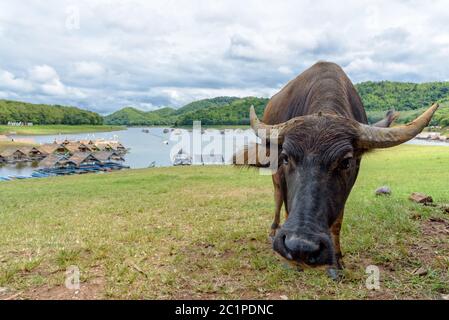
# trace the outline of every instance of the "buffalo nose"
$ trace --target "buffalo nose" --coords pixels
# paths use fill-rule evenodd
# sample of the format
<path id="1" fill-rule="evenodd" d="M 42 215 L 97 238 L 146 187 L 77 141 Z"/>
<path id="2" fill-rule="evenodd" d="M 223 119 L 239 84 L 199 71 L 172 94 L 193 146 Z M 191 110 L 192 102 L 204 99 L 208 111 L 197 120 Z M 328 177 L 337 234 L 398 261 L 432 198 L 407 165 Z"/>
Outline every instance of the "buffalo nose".
<path id="1" fill-rule="evenodd" d="M 291 256 L 293 260 L 299 260 L 311 265 L 319 263 L 320 258 L 325 248 L 324 244 L 318 240 L 313 240 L 305 239 L 293 234 L 285 237 L 284 244 L 287 251 Z"/>

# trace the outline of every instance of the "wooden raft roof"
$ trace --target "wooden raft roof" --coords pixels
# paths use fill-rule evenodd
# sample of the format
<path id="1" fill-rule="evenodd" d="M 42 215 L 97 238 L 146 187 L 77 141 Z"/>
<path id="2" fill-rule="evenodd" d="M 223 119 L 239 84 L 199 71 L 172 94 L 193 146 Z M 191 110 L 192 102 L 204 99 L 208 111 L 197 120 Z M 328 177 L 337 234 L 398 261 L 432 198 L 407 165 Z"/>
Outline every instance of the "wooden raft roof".
<path id="1" fill-rule="evenodd" d="M 70 161 L 74 163 L 79 166 L 81 164 L 85 161 L 88 160 L 100 161 L 91 153 L 89 152 L 76 152 L 67 160 Z"/>

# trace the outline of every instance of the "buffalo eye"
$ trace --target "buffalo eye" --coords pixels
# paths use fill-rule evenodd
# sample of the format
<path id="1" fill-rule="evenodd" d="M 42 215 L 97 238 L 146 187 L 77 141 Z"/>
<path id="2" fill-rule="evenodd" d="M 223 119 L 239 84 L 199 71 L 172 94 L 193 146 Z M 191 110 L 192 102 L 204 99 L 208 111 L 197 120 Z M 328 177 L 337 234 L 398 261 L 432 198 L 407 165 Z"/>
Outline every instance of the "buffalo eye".
<path id="1" fill-rule="evenodd" d="M 280 163 L 283 165 L 288 165 L 288 156 L 285 154 L 281 154 L 280 157 Z"/>
<path id="2" fill-rule="evenodd" d="M 340 170 L 348 170 L 350 168 L 351 164 L 352 155 L 348 155 L 340 162 L 339 167 Z"/>

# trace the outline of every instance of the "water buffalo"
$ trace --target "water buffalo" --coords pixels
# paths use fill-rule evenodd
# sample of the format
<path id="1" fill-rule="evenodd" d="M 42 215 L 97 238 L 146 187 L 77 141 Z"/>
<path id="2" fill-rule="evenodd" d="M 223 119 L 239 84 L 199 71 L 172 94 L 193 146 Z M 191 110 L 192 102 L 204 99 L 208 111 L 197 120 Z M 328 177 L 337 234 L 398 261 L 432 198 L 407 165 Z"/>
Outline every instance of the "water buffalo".
<path id="1" fill-rule="evenodd" d="M 414 121 L 404 126 L 388 127 L 397 115 L 390 111 L 385 119 L 371 126 L 367 124 L 367 117 L 361 100 L 352 83 L 343 70 L 337 64 L 326 62 L 318 62 L 291 81 L 278 93 L 270 99 L 264 113 L 263 122 L 258 119 L 252 106 L 250 112 L 251 127 L 262 140 L 262 144 L 250 144 L 234 156 L 234 164 L 247 165 L 251 154 L 258 154 L 257 149 L 266 144 L 275 144 L 277 152 L 275 172 L 272 177 L 275 197 L 275 215 L 271 233 L 274 250 L 289 261 L 302 266 L 329 266 L 330 270 L 342 269 L 342 257 L 339 238 L 346 200 L 356 180 L 363 154 L 371 149 L 392 147 L 412 139 L 427 126 L 438 106 L 436 103 Z M 283 204 L 285 205 L 286 217 L 285 223 L 280 228 L 280 212 Z M 256 159 L 253 166 L 265 166 Z M 241 163 L 235 159 L 245 159 Z M 278 133 L 273 138 L 272 132 Z"/>

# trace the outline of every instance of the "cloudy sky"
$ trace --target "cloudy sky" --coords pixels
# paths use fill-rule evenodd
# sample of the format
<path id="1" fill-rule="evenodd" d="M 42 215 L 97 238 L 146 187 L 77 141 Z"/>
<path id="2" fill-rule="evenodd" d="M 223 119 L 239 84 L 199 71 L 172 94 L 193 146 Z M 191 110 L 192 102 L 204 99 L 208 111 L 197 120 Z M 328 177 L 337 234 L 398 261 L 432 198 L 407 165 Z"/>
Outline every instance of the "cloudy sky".
<path id="1" fill-rule="evenodd" d="M 418 82 L 449 80 L 449 3 L 445 1 L 343 1 L 247 1 L 181 1 L 98 1 L 41 1 L 35 0 L 13 1 L 1 0 L 0 5 L 0 98 L 46 103 L 55 103 L 78 106 L 107 114 L 129 104 L 148 111 L 163 106 L 178 107 L 193 100 L 224 95 L 245 96 L 252 95 L 269 97 L 288 81 L 318 60 L 329 60 L 340 64 L 354 82 L 370 80 L 393 80 Z"/>

